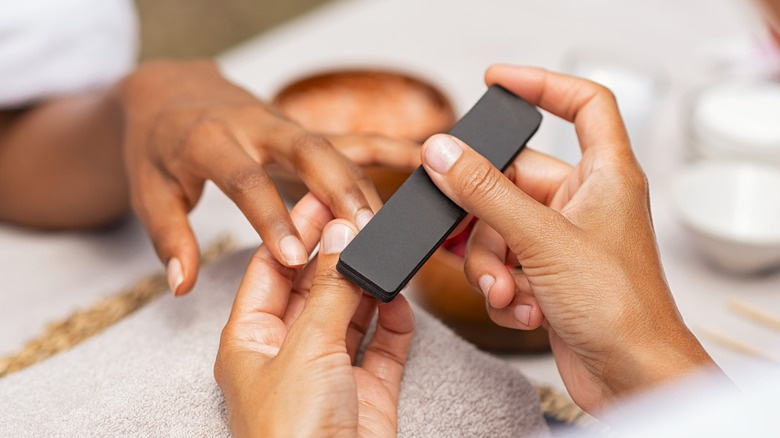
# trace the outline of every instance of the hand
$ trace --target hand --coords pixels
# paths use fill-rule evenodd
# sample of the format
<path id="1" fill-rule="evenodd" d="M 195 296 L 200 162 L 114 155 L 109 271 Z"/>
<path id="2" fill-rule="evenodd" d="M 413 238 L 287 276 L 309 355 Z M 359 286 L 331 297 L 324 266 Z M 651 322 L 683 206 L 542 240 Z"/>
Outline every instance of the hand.
<path id="1" fill-rule="evenodd" d="M 531 103 L 575 124 L 582 151 L 582 159 L 574 168 L 527 148 L 510 167 L 507 178 L 461 141 L 446 135 L 434 136 L 423 145 L 423 165 L 434 182 L 449 198 L 480 219 L 470 239 L 466 256 L 466 272 L 470 282 L 485 294 L 491 319 L 503 326 L 529 330 L 544 324 L 548 327 L 552 349 L 562 377 L 575 402 L 592 414 L 616 397 L 645 388 L 713 362 L 682 321 L 665 280 L 657 249 L 651 217 L 646 179 L 634 156 L 614 98 L 606 88 L 585 80 L 527 67 L 493 66 L 486 74 L 487 84 L 498 83 Z M 521 270 L 507 270 L 506 265 L 521 266 Z"/>
<path id="2" fill-rule="evenodd" d="M 310 133 L 221 76 L 213 62 L 158 62 L 146 64 L 125 79 L 118 89 L 125 114 L 124 152 L 133 208 L 148 231 L 160 258 L 168 267 L 169 282 L 176 296 L 187 293 L 194 284 L 198 268 L 198 247 L 186 216 L 199 201 L 205 180 L 211 180 L 232 199 L 257 231 L 274 257 L 288 267 L 300 266 L 307 262 L 306 252 L 286 208 L 266 170 L 271 165 L 300 176 L 312 192 L 334 211 L 336 216 L 363 225 L 380 203 L 372 184 L 358 166 L 341 153 L 324 137 Z M 385 164 L 396 167 L 414 167 L 420 152 L 412 143 L 404 142 L 390 154 L 384 154 L 391 140 L 373 137 L 363 142 L 366 150 L 355 153 L 356 136 L 335 139 L 351 154 L 362 161 L 356 164 Z"/>
<path id="3" fill-rule="evenodd" d="M 223 332 L 215 367 L 215 377 L 226 399 L 231 431 L 237 436 L 355 436 L 395 436 L 397 427 L 397 407 L 401 376 L 414 330 L 413 317 L 408 303 L 401 295 L 389 304 L 380 304 L 376 331 L 366 348 L 360 366 L 353 366 L 356 353 L 376 307 L 376 301 L 337 273 L 335 267 L 340 252 L 358 231 L 344 219 L 326 223 L 331 217 L 326 207 L 309 193 L 290 212 L 308 251 L 314 247 L 324 226 L 319 256 L 303 269 L 287 268 L 276 261 L 266 245 L 261 246 L 252 259 L 238 293 L 228 322 Z"/>

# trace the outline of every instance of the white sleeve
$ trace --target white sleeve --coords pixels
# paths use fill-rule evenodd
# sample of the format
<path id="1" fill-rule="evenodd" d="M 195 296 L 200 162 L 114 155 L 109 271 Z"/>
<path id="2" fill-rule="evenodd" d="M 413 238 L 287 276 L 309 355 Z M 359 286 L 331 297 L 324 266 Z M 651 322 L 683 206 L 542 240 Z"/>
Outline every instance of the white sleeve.
<path id="1" fill-rule="evenodd" d="M 136 13 L 132 0 L 0 0 L 0 108 L 18 107 L 49 97 L 82 91 L 110 84 L 129 72 L 135 63 L 138 33 Z"/>

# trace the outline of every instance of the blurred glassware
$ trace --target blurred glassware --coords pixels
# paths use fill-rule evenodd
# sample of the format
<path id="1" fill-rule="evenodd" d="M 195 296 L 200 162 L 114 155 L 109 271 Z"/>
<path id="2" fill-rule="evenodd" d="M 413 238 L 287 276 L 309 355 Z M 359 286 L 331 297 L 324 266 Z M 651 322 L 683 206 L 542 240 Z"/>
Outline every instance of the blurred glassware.
<path id="1" fill-rule="evenodd" d="M 753 274 L 772 270 L 780 267 L 780 169 L 774 166 L 755 163 L 727 161 L 703 161 L 683 168 L 672 180 L 672 197 L 680 220 L 693 234 L 701 251 L 720 269 L 737 274 Z"/>
<path id="2" fill-rule="evenodd" d="M 688 163 L 675 174 L 671 188 L 673 200 L 680 220 L 691 232 L 701 252 L 720 270 L 746 275 L 771 271 L 780 266 L 780 83 L 778 79 L 780 50 L 764 27 L 761 31 L 739 37 L 714 41 L 697 53 L 702 69 L 684 103 L 685 135 Z"/>
<path id="3" fill-rule="evenodd" d="M 705 159 L 739 159 L 780 164 L 780 83 L 767 79 L 741 80 L 735 81 L 726 81 L 709 86 L 696 94 L 691 106 L 688 134 L 691 148 L 696 156 Z"/>

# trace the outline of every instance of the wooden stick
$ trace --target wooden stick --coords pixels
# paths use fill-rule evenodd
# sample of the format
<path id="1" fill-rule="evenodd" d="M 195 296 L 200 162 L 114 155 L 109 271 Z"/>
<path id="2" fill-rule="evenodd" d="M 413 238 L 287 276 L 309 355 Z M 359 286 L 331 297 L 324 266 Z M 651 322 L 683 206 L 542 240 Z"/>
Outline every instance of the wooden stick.
<path id="1" fill-rule="evenodd" d="M 768 312 L 742 300 L 733 297 L 728 300 L 729 307 L 736 312 L 754 321 L 774 329 L 780 331 L 780 317 L 774 315 Z"/>
<path id="2" fill-rule="evenodd" d="M 703 326 L 699 326 L 698 332 L 704 334 L 705 336 L 718 343 L 733 350 L 759 358 L 766 360 L 776 365 L 780 365 L 780 358 L 772 354 L 757 347 L 730 336 L 711 328 Z"/>

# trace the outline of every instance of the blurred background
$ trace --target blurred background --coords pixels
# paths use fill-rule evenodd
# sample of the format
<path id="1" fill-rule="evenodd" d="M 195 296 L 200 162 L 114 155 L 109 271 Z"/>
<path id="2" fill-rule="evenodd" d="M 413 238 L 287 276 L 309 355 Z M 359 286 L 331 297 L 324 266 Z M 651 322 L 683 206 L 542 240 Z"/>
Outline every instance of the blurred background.
<path id="1" fill-rule="evenodd" d="M 322 4 L 328 0 L 222 0 L 217 2 L 210 0 L 135 0 L 140 15 L 141 35 L 141 60 L 164 57 L 171 58 L 212 57 L 246 39 Z"/>

